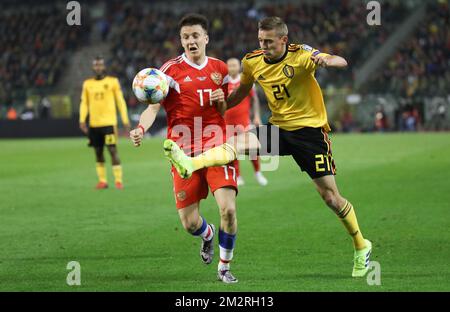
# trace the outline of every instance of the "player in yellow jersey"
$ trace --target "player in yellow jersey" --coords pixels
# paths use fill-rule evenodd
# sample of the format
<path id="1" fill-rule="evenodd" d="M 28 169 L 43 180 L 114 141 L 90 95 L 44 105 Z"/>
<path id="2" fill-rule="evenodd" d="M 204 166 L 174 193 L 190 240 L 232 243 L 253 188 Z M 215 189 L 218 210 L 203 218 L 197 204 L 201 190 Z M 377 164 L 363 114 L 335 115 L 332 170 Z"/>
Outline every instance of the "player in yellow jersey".
<path id="1" fill-rule="evenodd" d="M 186 157 L 173 142 L 165 141 L 165 149 L 170 151 L 169 159 L 182 174 L 189 176 L 191 172 L 204 167 L 222 165 L 234 160 L 237 155 L 256 148 L 263 154 L 292 155 L 302 171 L 307 172 L 324 201 L 337 215 L 353 239 L 354 255 L 353 277 L 361 277 L 367 274 L 372 244 L 362 236 L 352 204 L 339 193 L 335 180 L 335 167 L 331 149 L 331 142 L 327 134 L 330 130 L 323 98 L 320 87 L 314 76 L 315 70 L 320 66 L 330 68 L 343 68 L 347 66 L 346 60 L 340 56 L 323 53 L 304 44 L 288 44 L 288 27 L 279 17 L 266 17 L 259 22 L 258 38 L 261 49 L 248 53 L 242 60 L 243 69 L 240 85 L 227 99 L 227 107 L 230 108 L 236 105 L 249 94 L 254 82 L 258 82 L 264 91 L 272 113 L 269 125 L 260 127 L 253 133 L 246 133 L 238 136 L 224 144 L 195 157 Z"/>
<path id="2" fill-rule="evenodd" d="M 126 104 L 121 89 L 118 79 L 110 76 L 106 76 L 104 60 L 102 57 L 96 57 L 93 61 L 92 66 L 95 76 L 84 81 L 82 90 L 79 121 L 81 130 L 89 136 L 89 146 L 94 147 L 96 158 L 96 168 L 98 179 L 97 189 L 104 189 L 108 187 L 106 170 L 105 166 L 104 147 L 106 145 L 112 159 L 112 166 L 115 182 L 116 189 L 123 189 L 122 173 L 122 169 L 116 145 L 117 141 L 117 109 L 119 110 L 123 124 L 127 132 L 129 131 L 129 122 Z M 89 117 L 89 129 L 86 123 L 88 115 Z"/>

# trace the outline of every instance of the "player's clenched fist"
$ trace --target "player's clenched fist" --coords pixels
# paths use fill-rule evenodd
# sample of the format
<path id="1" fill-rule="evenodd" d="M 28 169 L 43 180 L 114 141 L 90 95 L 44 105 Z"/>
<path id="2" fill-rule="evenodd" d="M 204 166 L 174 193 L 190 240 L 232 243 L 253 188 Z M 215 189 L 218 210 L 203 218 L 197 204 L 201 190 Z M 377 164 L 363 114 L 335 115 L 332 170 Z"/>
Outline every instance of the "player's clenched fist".
<path id="1" fill-rule="evenodd" d="M 213 102 L 224 102 L 225 100 L 225 96 L 223 90 L 220 88 L 215 90 L 211 93 L 210 100 Z"/>
<path id="2" fill-rule="evenodd" d="M 142 140 L 144 136 L 143 130 L 139 127 L 138 128 L 131 130 L 129 134 L 130 138 L 132 141 L 135 147 L 137 147 L 141 145 Z"/>
<path id="3" fill-rule="evenodd" d="M 329 55 L 317 55 L 315 56 L 311 56 L 311 60 L 316 64 L 319 66 L 326 67 L 330 64 L 328 64 Z"/>

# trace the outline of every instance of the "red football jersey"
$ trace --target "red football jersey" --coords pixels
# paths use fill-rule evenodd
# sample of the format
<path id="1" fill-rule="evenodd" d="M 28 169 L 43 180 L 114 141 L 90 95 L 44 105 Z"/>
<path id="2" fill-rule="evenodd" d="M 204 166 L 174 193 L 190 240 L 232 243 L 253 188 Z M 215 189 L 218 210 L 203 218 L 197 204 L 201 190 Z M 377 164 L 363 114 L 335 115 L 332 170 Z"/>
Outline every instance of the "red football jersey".
<path id="1" fill-rule="evenodd" d="M 250 122 L 250 118 L 251 100 L 255 93 L 254 88 L 252 88 L 248 96 L 246 96 L 242 102 L 232 108 L 227 110 L 224 117 L 227 125 L 241 125 L 245 127 L 249 126 Z M 235 89 L 239 87 L 240 83 L 240 77 L 234 79 L 229 78 L 228 87 L 228 93 L 230 93 Z"/>
<path id="2" fill-rule="evenodd" d="M 226 99 L 228 92 L 228 70 L 225 63 L 217 59 L 210 57 L 206 57 L 204 63 L 200 65 L 191 62 L 184 54 L 165 63 L 160 70 L 166 74 L 169 80 L 170 88 L 168 95 L 161 104 L 166 111 L 167 115 L 168 130 L 167 137 L 173 140 L 189 154 L 197 154 L 212 147 L 219 145 L 225 142 L 225 122 L 218 110 L 215 104 L 210 101 L 210 96 L 213 91 L 222 87 Z"/>

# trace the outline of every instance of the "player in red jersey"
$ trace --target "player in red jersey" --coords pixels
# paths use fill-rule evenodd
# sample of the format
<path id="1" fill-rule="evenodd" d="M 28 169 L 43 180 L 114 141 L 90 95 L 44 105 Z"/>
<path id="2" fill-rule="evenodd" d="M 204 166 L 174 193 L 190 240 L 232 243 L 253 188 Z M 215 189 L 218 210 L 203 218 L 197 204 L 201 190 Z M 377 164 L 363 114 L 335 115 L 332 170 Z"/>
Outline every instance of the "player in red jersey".
<path id="1" fill-rule="evenodd" d="M 246 131 L 251 127 L 250 118 L 251 105 L 253 108 L 253 125 L 257 127 L 261 124 L 260 113 L 260 106 L 258 96 L 254 87 L 247 96 L 237 105 L 226 111 L 224 116 L 226 124 L 232 126 L 233 131 L 227 131 L 227 138 Z M 228 92 L 230 95 L 232 91 L 239 87 L 240 83 L 240 72 L 241 68 L 239 59 L 232 58 L 227 61 L 228 71 L 230 79 L 228 85 Z M 260 160 L 259 157 L 251 160 L 255 171 L 255 177 L 258 183 L 263 186 L 267 185 L 268 182 L 260 170 Z M 244 185 L 244 180 L 240 174 L 239 166 L 239 162 L 237 159 L 232 163 L 236 169 L 237 181 L 237 186 Z"/>
<path id="2" fill-rule="evenodd" d="M 225 109 L 225 98 L 228 91 L 228 71 L 225 63 L 217 59 L 206 56 L 206 46 L 209 40 L 208 35 L 208 20 L 204 16 L 196 14 L 189 14 L 182 18 L 179 24 L 181 41 L 184 51 L 182 55 L 167 62 L 160 68 L 168 77 L 170 86 L 169 95 L 159 104 L 151 105 L 141 114 L 139 126 L 130 132 L 130 136 L 135 146 L 139 146 L 145 133 L 152 125 L 161 106 L 165 109 L 167 114 L 168 130 L 167 137 L 173 141 L 189 155 L 197 155 L 213 147 L 221 145 L 226 142 L 225 127 L 225 122 L 221 114 Z M 236 210 L 236 201 L 237 189 L 235 168 L 231 164 L 222 166 L 212 167 L 197 171 L 188 179 L 183 179 L 172 166 L 172 172 L 176 204 L 181 222 L 186 230 L 195 236 L 203 238 L 200 253 L 202 261 L 206 264 L 211 264 L 214 252 L 213 240 L 215 235 L 215 228 L 213 224 L 208 224 L 204 218 L 199 214 L 199 202 L 207 197 L 209 188 L 213 194 L 220 209 L 221 221 L 219 231 L 219 238 L 220 258 L 218 266 L 218 279 L 226 283 L 236 283 L 237 279 L 230 273 L 230 263 L 232 259 L 237 229 Z"/>

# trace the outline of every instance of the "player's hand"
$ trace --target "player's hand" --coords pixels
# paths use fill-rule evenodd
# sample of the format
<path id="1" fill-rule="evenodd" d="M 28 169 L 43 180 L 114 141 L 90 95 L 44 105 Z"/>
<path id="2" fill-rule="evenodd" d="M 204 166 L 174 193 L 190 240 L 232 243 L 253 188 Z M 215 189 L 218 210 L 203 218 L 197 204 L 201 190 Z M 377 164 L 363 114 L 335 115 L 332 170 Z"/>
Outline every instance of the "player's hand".
<path id="1" fill-rule="evenodd" d="M 211 93 L 210 100 L 213 102 L 225 102 L 225 95 L 222 89 L 220 88 L 215 90 Z"/>
<path id="2" fill-rule="evenodd" d="M 84 134 L 87 134 L 88 133 L 88 129 L 86 123 L 80 123 L 79 126 L 81 130 Z"/>
<path id="3" fill-rule="evenodd" d="M 253 124 L 255 127 L 259 127 L 261 124 L 261 120 L 259 116 L 255 116 L 253 120 Z"/>
<path id="4" fill-rule="evenodd" d="M 329 55 L 318 55 L 314 56 L 311 56 L 311 60 L 316 64 L 319 66 L 323 67 L 327 67 L 329 65 L 328 62 Z"/>
<path id="5" fill-rule="evenodd" d="M 144 134 L 141 128 L 138 128 L 131 130 L 129 133 L 130 138 L 133 143 L 135 147 L 139 147 L 141 144 L 142 140 L 144 136 Z"/>

